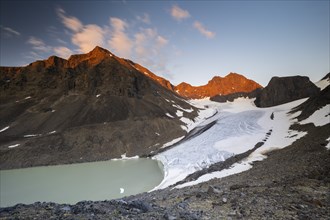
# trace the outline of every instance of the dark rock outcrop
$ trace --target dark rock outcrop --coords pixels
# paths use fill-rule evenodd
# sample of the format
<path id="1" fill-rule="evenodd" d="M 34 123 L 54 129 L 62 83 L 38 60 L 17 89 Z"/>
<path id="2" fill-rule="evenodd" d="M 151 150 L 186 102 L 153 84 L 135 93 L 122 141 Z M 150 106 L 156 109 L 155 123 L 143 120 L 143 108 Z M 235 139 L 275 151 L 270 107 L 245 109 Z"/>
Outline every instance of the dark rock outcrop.
<path id="1" fill-rule="evenodd" d="M 303 98 L 312 96 L 317 95 L 320 90 L 315 84 L 310 81 L 308 77 L 300 76 L 293 76 L 291 77 L 273 77 L 268 84 L 260 93 L 257 97 L 255 101 L 256 106 L 261 107 L 269 107 L 278 105 L 282 104 Z"/>
<path id="2" fill-rule="evenodd" d="M 225 95 L 218 95 L 211 97 L 210 98 L 211 101 L 219 102 L 221 103 L 229 101 L 231 102 L 238 98 L 255 98 L 260 94 L 262 89 L 260 88 L 250 92 L 242 92 L 236 93 Z"/>

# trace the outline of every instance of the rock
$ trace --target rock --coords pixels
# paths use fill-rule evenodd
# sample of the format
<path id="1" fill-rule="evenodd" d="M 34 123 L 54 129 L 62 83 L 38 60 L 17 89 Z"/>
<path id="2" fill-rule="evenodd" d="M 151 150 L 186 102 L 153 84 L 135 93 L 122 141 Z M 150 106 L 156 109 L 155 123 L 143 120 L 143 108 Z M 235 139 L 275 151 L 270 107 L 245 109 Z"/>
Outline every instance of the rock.
<path id="1" fill-rule="evenodd" d="M 139 200 L 134 200 L 128 203 L 128 205 L 129 207 L 138 209 L 142 211 L 143 212 L 147 212 L 152 211 L 153 208 L 147 203 L 143 201 Z"/>
<path id="2" fill-rule="evenodd" d="M 228 213 L 228 216 L 232 216 L 233 217 L 237 215 L 236 211 L 232 211 Z"/>
<path id="3" fill-rule="evenodd" d="M 308 77 L 300 76 L 294 76 L 290 77 L 273 77 L 265 88 L 261 90 L 260 94 L 256 97 L 255 104 L 259 107 L 269 107 L 278 105 L 290 102 L 296 100 L 316 95 L 320 90 L 315 84 L 310 81 Z"/>
<path id="4" fill-rule="evenodd" d="M 217 189 L 213 186 L 209 186 L 207 192 L 209 194 L 218 194 L 222 192 L 218 189 Z"/>
<path id="5" fill-rule="evenodd" d="M 65 206 L 61 208 L 59 209 L 66 212 L 70 212 L 71 210 L 72 209 L 68 206 Z"/>
<path id="6" fill-rule="evenodd" d="M 163 217 L 166 219 L 164 220 L 175 220 L 178 218 L 174 215 L 170 214 L 167 212 L 166 212 Z"/>
<path id="7" fill-rule="evenodd" d="M 235 184 L 231 186 L 230 185 L 230 190 L 235 190 L 243 188 L 247 188 L 250 187 L 246 184 Z"/>
<path id="8" fill-rule="evenodd" d="M 188 204 L 187 202 L 181 202 L 176 206 L 179 208 L 183 210 L 187 209 L 189 205 Z"/>
<path id="9" fill-rule="evenodd" d="M 222 200 L 223 203 L 227 203 L 227 198 L 224 197 Z"/>

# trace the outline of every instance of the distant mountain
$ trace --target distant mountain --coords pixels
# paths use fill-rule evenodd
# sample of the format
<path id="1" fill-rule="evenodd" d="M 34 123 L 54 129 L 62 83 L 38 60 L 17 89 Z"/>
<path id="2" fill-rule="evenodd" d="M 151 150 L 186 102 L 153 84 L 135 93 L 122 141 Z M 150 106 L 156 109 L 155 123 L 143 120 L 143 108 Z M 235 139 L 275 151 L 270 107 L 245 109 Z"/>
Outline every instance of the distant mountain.
<path id="1" fill-rule="evenodd" d="M 120 157 L 123 153 L 127 156 L 146 155 L 161 148 L 163 144 L 186 134 L 185 125 L 180 119 L 183 117 L 193 119 L 197 116 L 197 109 L 189 104 L 174 92 L 172 86 L 169 81 L 157 76 L 144 67 L 129 60 L 123 59 L 100 47 L 96 47 L 92 51 L 86 54 L 73 55 L 67 60 L 54 56 L 50 57 L 46 60 L 36 61 L 25 67 L 0 67 L 0 147 L 1 151 L 0 160 L 0 169 L 8 168 L 102 160 Z M 18 146 L 13 149 L 8 146 Z"/>
<path id="2" fill-rule="evenodd" d="M 250 92 L 242 92 L 234 93 L 226 95 L 216 95 L 210 98 L 212 101 L 221 102 L 233 101 L 235 99 L 240 97 L 251 98 L 255 98 L 254 104 L 258 107 L 269 107 L 279 105 L 290 102 L 300 99 L 305 98 L 312 97 L 318 94 L 320 90 L 324 89 L 326 87 L 330 84 L 329 77 L 325 77 L 321 80 L 315 84 L 309 80 L 309 78 L 305 76 L 290 76 L 288 77 L 273 77 L 265 88 L 259 88 Z"/>
<path id="3" fill-rule="evenodd" d="M 224 77 L 214 76 L 206 85 L 200 86 L 192 86 L 189 84 L 184 82 L 175 87 L 174 90 L 179 94 L 184 97 L 192 99 L 199 99 L 207 97 L 210 97 L 218 95 L 226 95 L 241 92 L 250 92 L 259 88 L 262 88 L 262 86 L 252 80 L 248 79 L 240 74 L 235 73 L 231 73 Z"/>

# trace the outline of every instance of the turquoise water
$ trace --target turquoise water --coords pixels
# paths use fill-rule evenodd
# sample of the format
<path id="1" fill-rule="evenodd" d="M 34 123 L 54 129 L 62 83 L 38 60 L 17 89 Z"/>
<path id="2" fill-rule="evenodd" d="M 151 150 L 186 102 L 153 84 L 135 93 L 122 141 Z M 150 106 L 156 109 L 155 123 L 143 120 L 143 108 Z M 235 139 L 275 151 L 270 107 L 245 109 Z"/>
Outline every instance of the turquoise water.
<path id="1" fill-rule="evenodd" d="M 38 167 L 0 171 L 0 207 L 12 206 L 18 203 L 29 204 L 39 201 L 44 202 L 66 203 L 73 204 L 83 200 L 106 200 L 119 198 L 151 190 L 161 182 L 163 178 L 163 171 L 158 161 L 144 158 L 138 159 L 120 160 L 64 165 Z"/>

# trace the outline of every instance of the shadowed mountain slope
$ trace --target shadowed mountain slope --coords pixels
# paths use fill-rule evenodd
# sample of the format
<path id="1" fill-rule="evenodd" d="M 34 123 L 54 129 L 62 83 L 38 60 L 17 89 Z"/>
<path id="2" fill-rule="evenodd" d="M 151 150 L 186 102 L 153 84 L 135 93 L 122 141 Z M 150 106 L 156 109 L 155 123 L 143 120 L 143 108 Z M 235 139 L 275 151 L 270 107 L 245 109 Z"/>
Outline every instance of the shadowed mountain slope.
<path id="1" fill-rule="evenodd" d="M 127 156 L 146 155 L 173 139 L 184 135 L 186 131 L 181 128 L 185 125 L 176 114 L 178 109 L 188 109 L 183 112 L 183 117 L 192 119 L 197 116 L 197 110 L 172 91 L 170 83 L 166 80 L 157 76 L 138 64 L 118 57 L 103 48 L 98 47 L 86 54 L 73 55 L 67 60 L 53 56 L 45 60 L 35 62 L 25 67 L 1 67 L 0 80 L 0 121 L 0 133 L 1 169 L 42 165 L 102 160 L 117 158 L 126 153 Z M 14 145 L 18 147 L 9 148 Z M 167 113 L 174 117 L 169 117 Z"/>

